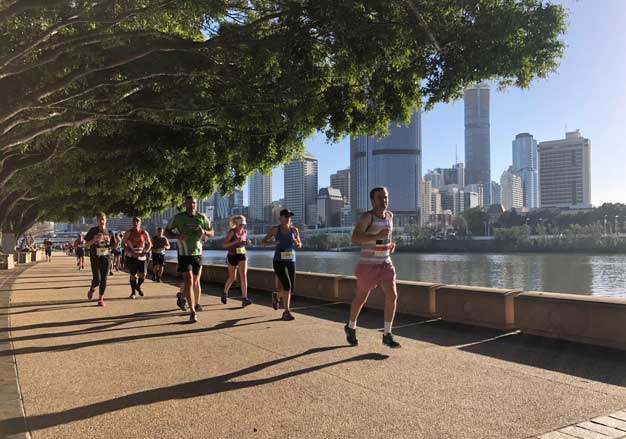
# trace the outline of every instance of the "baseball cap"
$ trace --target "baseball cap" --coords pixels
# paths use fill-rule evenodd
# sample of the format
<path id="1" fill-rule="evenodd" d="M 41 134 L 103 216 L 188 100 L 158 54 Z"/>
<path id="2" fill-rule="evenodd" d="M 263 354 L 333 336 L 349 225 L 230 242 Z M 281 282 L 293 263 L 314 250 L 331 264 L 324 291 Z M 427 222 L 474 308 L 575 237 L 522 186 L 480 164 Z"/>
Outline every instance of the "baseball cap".
<path id="1" fill-rule="evenodd" d="M 280 216 L 286 216 L 293 217 L 295 214 L 291 211 L 287 209 L 284 209 L 280 211 Z"/>

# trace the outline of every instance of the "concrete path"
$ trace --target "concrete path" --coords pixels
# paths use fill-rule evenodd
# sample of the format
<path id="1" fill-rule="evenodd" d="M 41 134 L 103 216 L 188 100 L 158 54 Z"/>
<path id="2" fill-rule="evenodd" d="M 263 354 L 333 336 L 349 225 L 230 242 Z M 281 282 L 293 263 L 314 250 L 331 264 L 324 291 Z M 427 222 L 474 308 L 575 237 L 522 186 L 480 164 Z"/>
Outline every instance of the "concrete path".
<path id="1" fill-rule="evenodd" d="M 269 306 L 269 294 L 251 294 L 255 304 L 242 310 L 235 299 L 222 306 L 217 287 L 206 288 L 200 322 L 191 326 L 175 304 L 176 284 L 145 283 L 146 298 L 130 301 L 127 274 L 116 273 L 110 280 L 105 309 L 85 300 L 90 271 L 78 272 L 71 257 L 55 256 L 53 263 L 33 264 L 0 286 L 0 298 L 10 294 L 12 303 L 0 305 L 2 314 L 8 314 L 13 351 L 5 342 L 0 345 L 0 361 L 10 362 L 15 355 L 27 428 L 18 414 L 1 412 L 0 437 L 30 432 L 34 438 L 472 438 L 522 438 L 537 437 L 567 426 L 621 410 L 626 407 L 626 357 L 620 352 L 421 319 L 401 316 L 395 324 L 403 349 L 391 351 L 381 345 L 382 312 L 366 311 L 359 322 L 360 347 L 347 347 L 343 332 L 347 305 L 295 300 L 295 322 L 280 322 L 280 313 Z"/>

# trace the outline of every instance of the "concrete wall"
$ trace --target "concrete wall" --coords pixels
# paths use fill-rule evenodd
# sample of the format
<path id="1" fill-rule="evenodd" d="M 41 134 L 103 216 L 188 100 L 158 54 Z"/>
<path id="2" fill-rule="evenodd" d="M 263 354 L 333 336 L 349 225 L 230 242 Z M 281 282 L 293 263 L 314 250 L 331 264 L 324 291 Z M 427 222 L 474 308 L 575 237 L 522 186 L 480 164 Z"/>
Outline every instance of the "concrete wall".
<path id="1" fill-rule="evenodd" d="M 439 317 L 443 320 L 482 327 L 494 328 L 505 331 L 516 329 L 529 334 L 626 350 L 626 299 L 619 299 L 544 292 L 524 292 L 517 290 L 403 281 L 397 281 L 398 312 L 428 318 Z M 297 272 L 294 295 L 330 301 L 351 302 L 356 292 L 356 278 L 352 276 L 333 275 L 320 273 Z M 250 268 L 248 272 L 249 288 L 269 292 L 275 289 L 275 277 L 272 269 Z M 204 265 L 202 276 L 203 281 L 223 285 L 227 278 L 227 265 Z M 378 288 L 372 291 L 366 306 L 376 309 L 384 309 L 384 293 Z M 178 276 L 176 263 L 166 262 L 165 273 L 172 276 Z"/>
<path id="2" fill-rule="evenodd" d="M 0 269 L 6 270 L 15 268 L 14 254 L 6 254 L 0 253 Z"/>

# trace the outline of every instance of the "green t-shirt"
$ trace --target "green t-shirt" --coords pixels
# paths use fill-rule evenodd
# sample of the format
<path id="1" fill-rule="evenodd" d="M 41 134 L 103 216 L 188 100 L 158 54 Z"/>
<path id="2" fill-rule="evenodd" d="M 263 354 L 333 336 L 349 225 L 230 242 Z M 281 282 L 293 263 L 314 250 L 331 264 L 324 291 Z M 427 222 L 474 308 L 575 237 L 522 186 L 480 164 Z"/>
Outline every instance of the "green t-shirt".
<path id="1" fill-rule="evenodd" d="M 202 230 L 212 230 L 211 221 L 203 214 L 198 213 L 194 216 L 190 216 L 185 211 L 174 216 L 167 228 L 175 233 L 187 235 L 187 240 L 178 240 L 178 255 L 183 256 L 202 256 L 202 244 L 201 240 L 202 234 Z"/>

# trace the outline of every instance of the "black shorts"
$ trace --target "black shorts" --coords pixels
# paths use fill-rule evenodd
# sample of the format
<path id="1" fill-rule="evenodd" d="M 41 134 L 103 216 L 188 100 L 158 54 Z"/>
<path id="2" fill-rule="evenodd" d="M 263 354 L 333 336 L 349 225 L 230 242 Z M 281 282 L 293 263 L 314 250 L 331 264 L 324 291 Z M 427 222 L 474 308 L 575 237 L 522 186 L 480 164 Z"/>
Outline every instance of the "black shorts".
<path id="1" fill-rule="evenodd" d="M 228 265 L 233 266 L 237 266 L 239 263 L 247 260 L 247 256 L 244 254 L 229 254 L 228 253 L 227 258 Z"/>
<path id="2" fill-rule="evenodd" d="M 120 253 L 118 249 L 113 249 L 112 248 L 111 253 L 113 256 L 117 256 L 121 254 Z"/>
<path id="3" fill-rule="evenodd" d="M 126 266 L 131 276 L 135 276 L 138 273 L 146 273 L 146 260 L 141 261 L 136 258 L 132 257 L 128 257 L 126 262 Z"/>
<path id="4" fill-rule="evenodd" d="M 84 249 L 82 248 L 77 248 L 75 252 L 76 252 L 76 257 L 83 257 L 85 256 Z"/>
<path id="5" fill-rule="evenodd" d="M 293 292 L 295 285 L 295 262 L 291 261 L 274 261 L 273 264 L 274 271 L 278 278 L 281 284 L 284 291 L 289 291 Z"/>
<path id="6" fill-rule="evenodd" d="M 165 254 L 161 253 L 153 253 L 152 256 L 152 261 L 153 265 L 164 265 L 165 263 Z"/>
<path id="7" fill-rule="evenodd" d="M 180 273 L 184 273 L 190 271 L 195 275 L 198 275 L 200 271 L 202 265 L 201 256 L 184 256 L 178 255 L 178 266 L 177 271 Z"/>
<path id="8" fill-rule="evenodd" d="M 51 256 L 52 254 L 52 250 L 50 249 L 46 249 L 45 252 L 46 256 Z"/>

